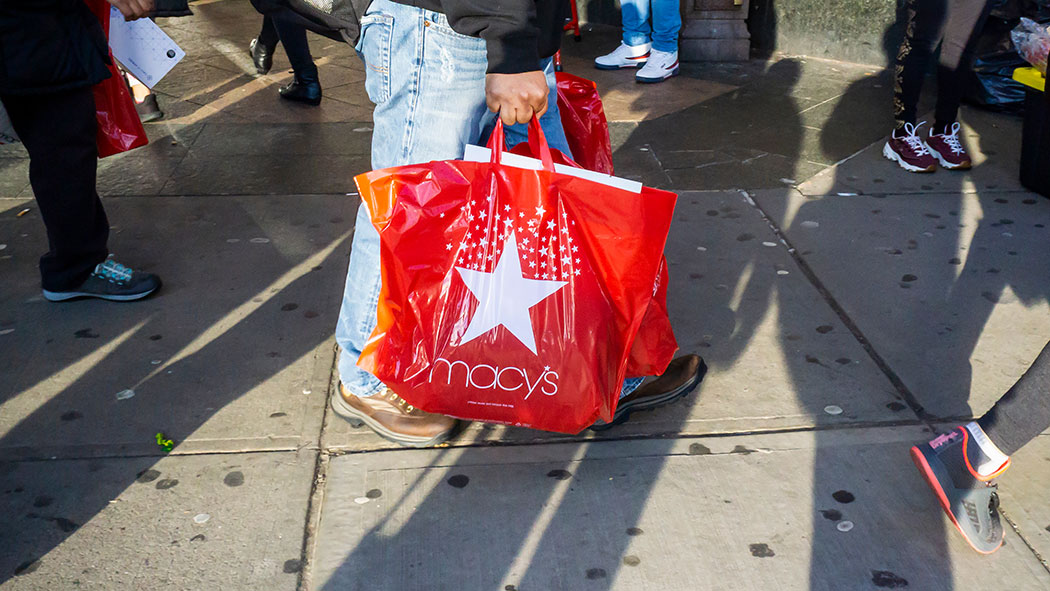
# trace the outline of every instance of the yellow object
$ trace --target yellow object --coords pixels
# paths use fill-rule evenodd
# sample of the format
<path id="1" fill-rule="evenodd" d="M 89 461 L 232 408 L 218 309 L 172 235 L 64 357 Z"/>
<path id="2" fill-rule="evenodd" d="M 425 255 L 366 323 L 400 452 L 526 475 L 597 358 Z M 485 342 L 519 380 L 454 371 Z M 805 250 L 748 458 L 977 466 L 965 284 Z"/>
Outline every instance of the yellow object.
<path id="1" fill-rule="evenodd" d="M 1013 79 L 1031 88 L 1041 91 L 1045 90 L 1046 79 L 1035 67 L 1019 68 L 1014 70 Z"/>

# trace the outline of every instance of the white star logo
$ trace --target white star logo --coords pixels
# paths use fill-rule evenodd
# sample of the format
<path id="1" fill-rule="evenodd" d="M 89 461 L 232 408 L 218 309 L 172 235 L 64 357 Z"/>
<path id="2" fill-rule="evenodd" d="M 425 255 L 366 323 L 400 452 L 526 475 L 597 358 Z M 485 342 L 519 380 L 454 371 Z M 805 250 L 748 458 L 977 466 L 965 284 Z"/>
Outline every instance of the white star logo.
<path id="1" fill-rule="evenodd" d="M 478 305 L 459 344 L 464 344 L 502 325 L 534 354 L 537 354 L 534 331 L 528 310 L 556 292 L 568 283 L 564 281 L 544 281 L 524 278 L 518 258 L 517 244 L 512 236 L 506 245 L 504 255 L 499 258 L 495 268 L 490 274 L 460 267 L 456 268 L 465 285 L 478 300 Z"/>

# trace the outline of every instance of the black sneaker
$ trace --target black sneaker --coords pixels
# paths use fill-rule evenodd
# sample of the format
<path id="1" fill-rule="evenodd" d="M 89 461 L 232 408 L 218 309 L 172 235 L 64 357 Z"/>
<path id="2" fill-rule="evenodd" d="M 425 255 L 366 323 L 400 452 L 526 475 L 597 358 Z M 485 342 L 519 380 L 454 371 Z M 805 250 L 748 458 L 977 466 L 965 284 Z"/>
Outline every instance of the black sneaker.
<path id="1" fill-rule="evenodd" d="M 590 426 L 590 430 L 601 431 L 626 422 L 633 412 L 649 410 L 675 402 L 694 390 L 706 373 L 707 367 L 702 358 L 697 355 L 690 354 L 673 359 L 665 372 L 650 382 L 644 384 L 618 402 L 612 422 L 606 423 L 600 420 Z"/>
<path id="2" fill-rule="evenodd" d="M 111 259 L 98 264 L 90 276 L 78 287 L 69 291 L 55 291 L 43 290 L 43 295 L 47 300 L 55 302 L 84 297 L 91 297 L 114 301 L 129 301 L 141 299 L 156 291 L 161 285 L 160 279 L 155 275 L 135 271 Z"/>
<path id="3" fill-rule="evenodd" d="M 973 466 L 982 464 L 983 454 L 966 429 L 961 426 L 927 443 L 912 447 L 910 451 L 912 459 L 939 501 L 944 511 L 974 549 L 979 553 L 988 554 L 995 552 L 1002 544 L 1004 532 L 997 509 L 999 504 L 995 480 L 1009 465 L 1009 459 L 993 475 L 981 476 Z"/>

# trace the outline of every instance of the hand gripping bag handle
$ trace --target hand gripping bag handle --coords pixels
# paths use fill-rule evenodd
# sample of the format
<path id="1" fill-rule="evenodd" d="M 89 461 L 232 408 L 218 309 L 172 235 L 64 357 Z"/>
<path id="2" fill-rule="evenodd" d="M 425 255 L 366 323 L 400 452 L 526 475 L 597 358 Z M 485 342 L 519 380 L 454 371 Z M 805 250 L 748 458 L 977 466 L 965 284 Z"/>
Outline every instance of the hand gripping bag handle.
<path id="1" fill-rule="evenodd" d="M 549 146 L 537 117 L 533 117 L 529 123 L 529 144 L 533 154 L 538 154 L 544 170 L 554 172 L 553 160 Z M 506 147 L 505 138 L 502 119 L 497 116 L 497 121 L 488 143 L 491 150 L 491 163 L 498 163 L 502 162 L 502 155 Z"/>

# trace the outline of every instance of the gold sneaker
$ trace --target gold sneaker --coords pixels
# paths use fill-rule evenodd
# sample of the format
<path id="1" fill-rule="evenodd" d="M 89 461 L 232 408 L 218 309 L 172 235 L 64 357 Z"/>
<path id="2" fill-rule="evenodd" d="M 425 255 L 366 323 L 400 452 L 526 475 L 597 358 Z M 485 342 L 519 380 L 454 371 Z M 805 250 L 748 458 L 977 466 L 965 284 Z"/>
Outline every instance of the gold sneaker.
<path id="1" fill-rule="evenodd" d="M 333 394 L 331 403 L 334 411 L 355 426 L 366 425 L 384 438 L 402 445 L 412 447 L 426 447 L 438 444 L 448 439 L 457 422 L 455 418 L 426 412 L 411 405 L 387 388 L 373 396 L 361 397 L 350 394 L 340 382 L 338 392 Z"/>

